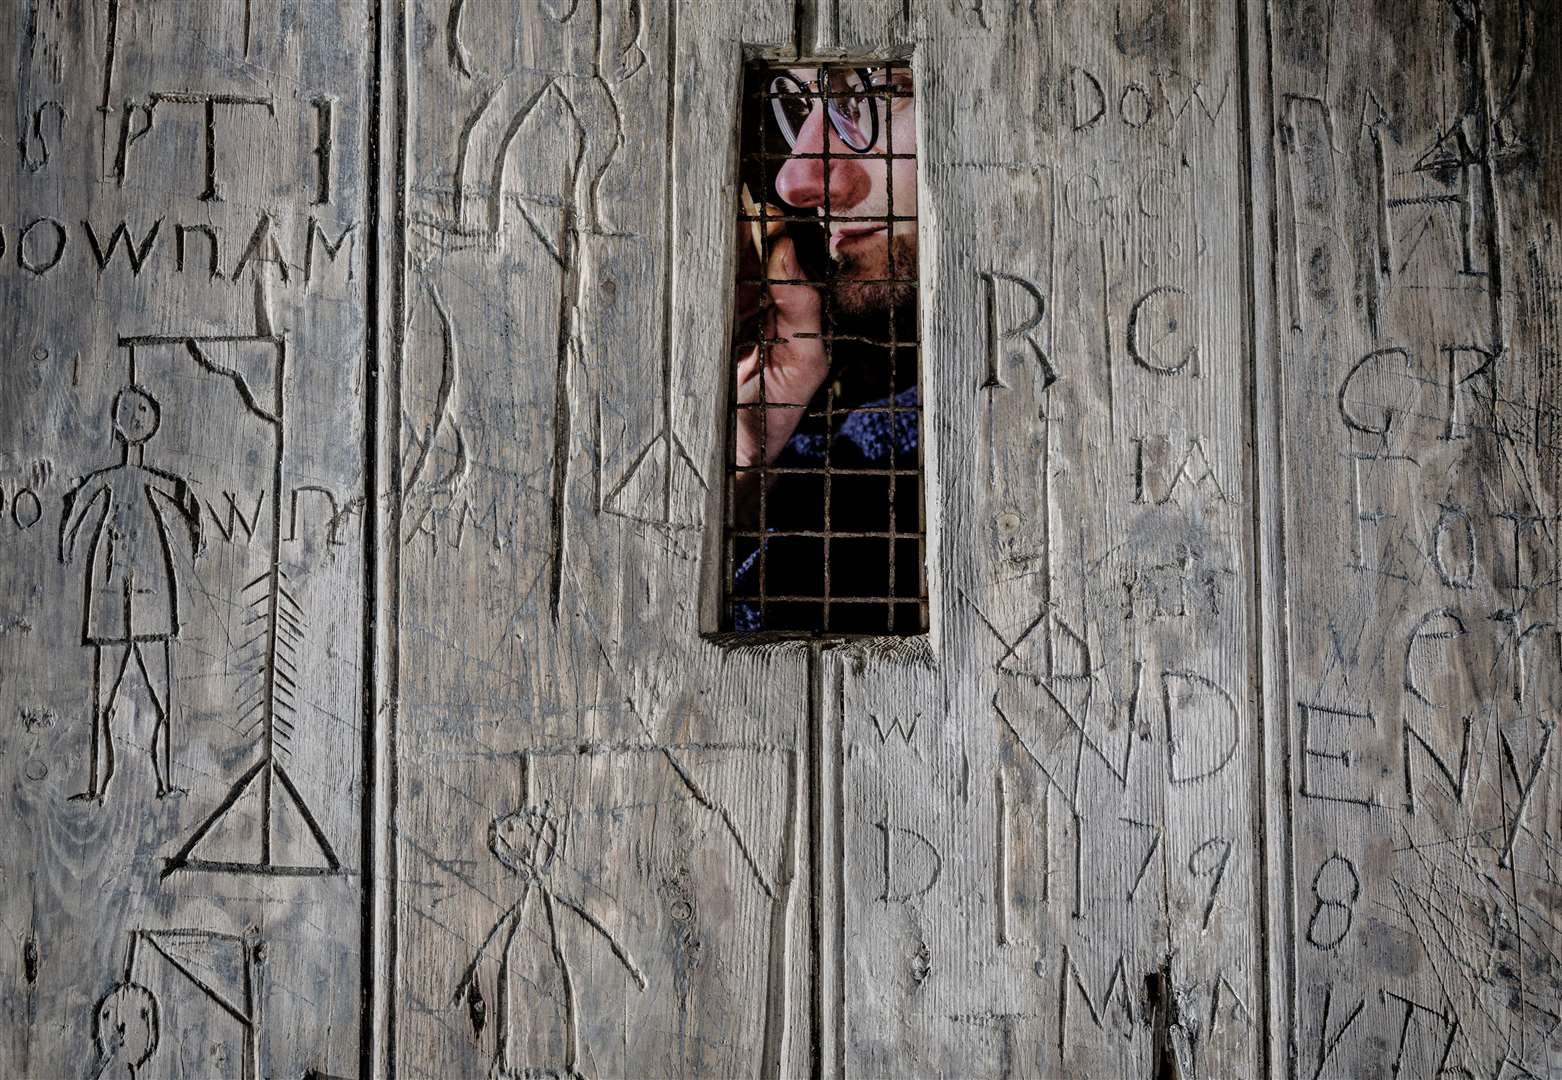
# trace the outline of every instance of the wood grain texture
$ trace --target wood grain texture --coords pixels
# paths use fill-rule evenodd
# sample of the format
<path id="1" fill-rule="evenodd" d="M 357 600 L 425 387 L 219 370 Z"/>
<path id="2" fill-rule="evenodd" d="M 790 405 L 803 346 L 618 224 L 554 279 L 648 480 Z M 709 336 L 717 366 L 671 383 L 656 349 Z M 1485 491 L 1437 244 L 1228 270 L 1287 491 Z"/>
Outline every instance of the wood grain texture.
<path id="1" fill-rule="evenodd" d="M 435 4 L 417 11 L 409 72 L 409 218 L 402 577 L 397 939 L 395 1050 L 401 1076 L 572 1071 L 595 1075 L 749 1075 L 805 1072 L 810 1055 L 807 865 L 805 648 L 731 649 L 704 640 L 700 598 L 708 522 L 719 520 L 721 393 L 728 311 L 707 299 L 729 291 L 740 46 L 777 44 L 789 33 L 791 11 L 780 5 L 580 5 L 568 19 L 537 4 L 467 4 L 457 25 Z M 548 830 L 541 849 L 501 859 L 510 826 Z"/>
<path id="2" fill-rule="evenodd" d="M 331 1076 L 1544 1077 L 1562 1072 L 1558 921 L 1558 550 L 1562 15 L 1535 0 L 1418 0 L 1400 5 L 1217 0 L 383 0 L 352 4 L 37 0 L 0 12 L 13 74 L 2 90 L 12 167 L 0 169 L 0 278 L 7 345 L 0 381 L 0 893 L 0 1074 L 7 1076 Z M 930 634 L 896 641 L 788 641 L 716 634 L 741 64 L 753 56 L 911 60 L 916 82 Z"/>
<path id="3" fill-rule="evenodd" d="M 1273 658 L 1285 681 L 1272 703 L 1288 769 L 1272 789 L 1293 830 L 1283 858 L 1289 912 L 1274 934 L 1276 962 L 1290 970 L 1276 1011 L 1287 1018 L 1297 1069 L 1309 1075 L 1356 1075 L 1376 1068 L 1421 1075 L 1551 1075 L 1558 1069 L 1555 894 L 1557 587 L 1556 120 L 1538 106 L 1558 93 L 1558 16 L 1544 5 L 1491 3 L 1340 13 L 1304 5 L 1272 16 L 1277 392 L 1268 402 L 1280 457 L 1264 463 L 1265 504 L 1282 510 L 1287 561 L 1271 583 L 1283 591 L 1288 640 Z"/>
<path id="4" fill-rule="evenodd" d="M 320 6 L 301 21 L 270 5 L 170 5 L 122 1 L 8 5 L 0 18 L 8 48 L 6 168 L 0 171 L 6 362 L 0 381 L 0 484 L 5 588 L 0 617 L 1 812 L 0 1070 L 9 1076 L 119 1075 L 141 1060 L 147 1076 L 293 1076 L 354 1071 L 359 1029 L 361 630 L 366 604 L 361 506 L 366 488 L 363 378 L 368 57 L 357 46 L 371 15 L 363 3 Z"/>
<path id="5" fill-rule="evenodd" d="M 846 978 L 839 1000 L 843 1071 L 1003 1075 L 1151 1075 L 1156 1068 L 1243 1073 L 1258 1069 L 1261 940 L 1252 897 L 1260 872 L 1252 842 L 1257 752 L 1246 689 L 1251 667 L 1251 513 L 1245 488 L 1247 424 L 1243 93 L 1234 25 L 1223 5 L 1120 5 L 1113 21 L 1058 5 L 919 6 L 915 30 L 923 161 L 921 226 L 929 412 L 929 488 L 937 535 L 933 573 L 938 614 L 929 654 L 897 665 L 885 655 L 843 661 L 837 671 Z M 893 40 L 850 42 L 870 53 Z"/>

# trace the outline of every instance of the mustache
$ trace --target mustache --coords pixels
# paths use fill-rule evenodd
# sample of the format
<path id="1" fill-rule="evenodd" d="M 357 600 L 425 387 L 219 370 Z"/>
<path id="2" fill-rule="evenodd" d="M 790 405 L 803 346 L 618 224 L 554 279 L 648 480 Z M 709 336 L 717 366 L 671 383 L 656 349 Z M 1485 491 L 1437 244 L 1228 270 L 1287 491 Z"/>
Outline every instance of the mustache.
<path id="1" fill-rule="evenodd" d="M 874 278 L 914 279 L 917 275 L 917 248 L 915 234 L 891 234 L 887 247 L 876 244 L 865 249 L 838 249 L 827 252 L 835 278 L 862 276 L 851 272 L 866 268 L 873 271 L 875 263 L 883 262 L 883 273 L 871 273 Z"/>

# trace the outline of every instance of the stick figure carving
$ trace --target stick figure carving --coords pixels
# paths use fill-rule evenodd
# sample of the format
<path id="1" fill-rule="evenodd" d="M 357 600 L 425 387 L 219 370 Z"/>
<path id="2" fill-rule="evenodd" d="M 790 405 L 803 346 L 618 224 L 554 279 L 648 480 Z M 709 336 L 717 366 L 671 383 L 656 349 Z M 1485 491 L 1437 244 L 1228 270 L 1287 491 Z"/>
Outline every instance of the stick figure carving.
<path id="1" fill-rule="evenodd" d="M 131 1077 L 155 1054 L 159 1040 L 159 1007 L 156 997 L 145 986 L 127 981 L 116 986 L 100 1001 L 94 1014 L 94 1040 L 98 1054 L 98 1065 L 93 1074 L 94 1080 L 103 1077 L 117 1064 L 122 1065 Z"/>
<path id="2" fill-rule="evenodd" d="M 640 5 L 632 0 L 612 0 L 582 7 L 572 0 L 541 6 L 528 21 L 526 33 L 507 44 L 512 54 L 474 75 L 471 59 L 459 33 L 465 0 L 454 0 L 448 27 L 450 60 L 458 71 L 485 84 L 486 91 L 461 128 L 454 178 L 455 215 L 462 228 L 496 237 L 502 228 L 507 199 L 506 180 L 510 147 L 530 116 L 554 97 L 571 130 L 564 143 L 575 147 L 567 164 L 570 214 L 579 213 L 581 231 L 600 234 L 614 232 L 604 219 L 600 187 L 625 140 L 620 94 L 623 86 L 645 66 L 646 58 L 639 44 L 645 23 Z M 542 232 L 518 199 L 514 205 L 541 239 Z"/>
<path id="3" fill-rule="evenodd" d="M 88 1076 L 95 1080 L 124 1074 L 133 1079 L 158 1051 L 161 1033 L 161 1008 L 154 992 L 136 978 L 143 947 L 161 959 L 197 989 L 216 1010 L 231 1019 L 239 1028 L 242 1044 L 239 1080 L 259 1080 L 260 972 L 265 945 L 254 930 L 238 935 L 199 929 L 132 930 L 121 978 L 98 1002 L 92 1022 L 97 1058 Z"/>
<path id="4" fill-rule="evenodd" d="M 116 394 L 111 411 L 113 434 L 122 450 L 120 463 L 86 475 L 63 499 L 59 554 L 62 564 L 71 564 L 82 529 L 94 517 L 83 588 L 83 644 L 93 648 L 93 722 L 91 744 L 91 779 L 87 790 L 71 798 L 103 800 L 115 768 L 111 723 L 117 700 L 133 661 L 149 692 L 157 718 L 150 750 L 159 798 L 183 791 L 171 783 L 172 643 L 180 631 L 178 584 L 170 512 L 186 531 L 192 558 L 204 552 L 198 505 L 186 479 L 144 463 L 145 445 L 158 430 L 161 414 L 158 402 L 146 389 L 130 383 Z"/>
<path id="5" fill-rule="evenodd" d="M 314 813 L 284 764 L 298 720 L 299 670 L 307 626 L 304 609 L 290 587 L 281 554 L 283 493 L 287 488 L 284 455 L 288 341 L 262 326 L 259 334 L 162 334 L 121 336 L 118 341 L 128 383 L 153 410 L 134 443 L 144 443 L 156 426 L 157 403 L 144 386 L 176 385 L 215 412 L 204 434 L 243 447 L 249 470 L 266 485 L 256 535 L 266 537 L 264 568 L 236 591 L 247 639 L 229 654 L 239 677 L 239 734 L 256 739 L 258 760 L 245 771 L 174 855 L 165 860 L 163 877 L 180 870 L 245 874 L 304 876 L 343 873 L 343 868 Z M 171 556 L 164 559 L 169 592 L 167 637 L 177 636 L 180 625 Z M 62 552 L 67 552 L 80 525 L 69 505 L 62 528 Z M 195 501 L 185 496 L 189 524 L 198 530 Z M 176 480 L 169 474 L 150 470 L 167 485 Z M 73 502 L 95 479 L 90 476 L 69 501 Z"/>
<path id="6" fill-rule="evenodd" d="M 488 1021 L 488 1008 L 478 983 L 478 967 L 492 947 L 499 951 L 495 1016 L 498 1026 L 491 1076 L 506 1078 L 559 1077 L 571 1080 L 582 1076 L 579 1070 L 581 1039 L 571 967 L 558 933 L 561 911 L 572 912 L 605 939 L 613 954 L 643 992 L 649 983 L 637 964 L 607 928 L 581 904 L 558 893 L 548 881 L 549 872 L 563 850 L 566 837 L 559 818 L 546 802 L 496 817 L 489 826 L 489 849 L 498 861 L 522 880 L 520 897 L 496 920 L 457 984 L 452 1004 L 465 1006 L 475 1035 L 480 1036 Z M 525 1002 L 517 1008 L 511 1003 L 511 981 L 543 988 L 545 980 L 512 975 L 512 960 L 518 937 L 524 940 L 528 914 L 527 907 L 535 891 L 541 911 L 537 931 L 550 948 L 541 965 L 551 967 L 560 987 L 562 1032 L 542 1030 L 547 1011 L 540 1002 Z M 512 1028 L 520 1024 L 530 1025 L 517 1048 Z M 553 1060 L 511 1060 L 536 1054 Z"/>

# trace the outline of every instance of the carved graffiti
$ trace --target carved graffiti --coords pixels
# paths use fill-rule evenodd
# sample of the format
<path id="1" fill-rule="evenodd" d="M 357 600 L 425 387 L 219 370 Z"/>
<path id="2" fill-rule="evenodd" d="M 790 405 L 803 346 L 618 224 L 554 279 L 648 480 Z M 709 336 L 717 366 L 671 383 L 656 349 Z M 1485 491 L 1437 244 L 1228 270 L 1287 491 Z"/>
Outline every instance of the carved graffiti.
<path id="1" fill-rule="evenodd" d="M 1372 788 L 1359 778 L 1353 781 L 1346 775 L 1351 771 L 1362 772 L 1360 758 L 1348 749 L 1351 728 L 1365 723 L 1366 728 L 1376 729 L 1376 718 L 1371 712 L 1314 703 L 1298 703 L 1301 721 L 1300 738 L 1302 757 L 1300 769 L 1300 792 L 1305 797 L 1366 807 L 1381 805 Z M 1324 744 L 1320 721 L 1328 723 L 1337 734 Z"/>
<path id="2" fill-rule="evenodd" d="M 981 386 L 985 389 L 1003 389 L 1008 387 L 1002 375 L 1005 360 L 1010 359 L 1023 366 L 1027 355 L 1039 368 L 1037 392 L 1044 391 L 1059 379 L 1059 373 L 1034 333 L 1045 317 L 1046 303 L 1040 288 L 1026 277 L 1003 271 L 993 270 L 982 273 L 986 333 L 987 375 Z M 1007 325 L 1000 325 L 999 282 L 1010 286 L 1009 295 L 1017 291 L 1029 311 Z"/>
<path id="3" fill-rule="evenodd" d="M 519 896 L 491 927 L 456 985 L 453 1003 L 464 1008 L 474 1036 L 480 1036 L 488 1021 L 488 1007 L 477 978 L 478 968 L 492 949 L 498 956 L 497 997 L 493 1007 L 498 1030 L 493 1066 L 499 1075 L 577 1075 L 583 1051 L 581 1026 L 577 1018 L 575 975 L 558 933 L 563 915 L 572 915 L 596 933 L 642 992 L 649 984 L 639 965 L 598 917 L 590 913 L 583 900 L 562 895 L 550 882 L 550 873 L 568 838 L 561 816 L 546 804 L 526 807 L 493 819 L 488 830 L 490 854 L 521 882 Z M 551 1010 L 543 1003 L 548 997 L 560 1003 L 557 1029 L 552 1026 Z M 529 986 L 530 992 L 520 1001 L 512 1001 L 512 994 Z M 526 966 L 523 950 L 530 950 L 533 962 Z M 539 958 L 537 942 L 546 945 Z"/>
<path id="4" fill-rule="evenodd" d="M 100 278 L 123 274 L 137 280 L 145 273 L 167 270 L 170 244 L 175 273 L 204 273 L 208 281 L 224 279 L 237 284 L 249 269 L 251 278 L 262 274 L 294 287 L 319 286 L 321 282 L 352 281 L 354 274 L 352 248 L 357 236 L 357 221 L 335 221 L 310 214 L 296 218 L 295 232 L 290 238 L 273 213 L 260 213 L 247 232 L 230 219 L 223 223 L 172 221 L 164 217 L 94 223 L 88 219 L 69 222 L 46 216 L 27 219 L 16 228 L 12 261 L 21 270 L 53 282 L 78 264 Z M 0 256 L 7 254 L 6 232 L 0 225 Z M 242 236 L 236 258 L 231 253 Z M 342 270 L 331 272 L 340 262 Z"/>
<path id="5" fill-rule="evenodd" d="M 146 985 L 137 981 L 139 972 L 155 958 L 163 961 L 199 991 L 209 1005 L 239 1027 L 243 1044 L 238 1075 L 242 1080 L 260 1080 L 260 1007 L 257 976 L 264 945 L 255 931 L 240 935 L 198 929 L 142 930 L 131 931 L 120 981 L 98 1001 L 93 1018 L 93 1036 L 98 1058 L 89 1075 L 96 1080 L 124 1073 L 133 1076 L 156 1055 L 162 1038 L 160 1001 Z"/>
<path id="6" fill-rule="evenodd" d="M 163 870 L 214 870 L 239 873 L 337 873 L 341 864 L 282 761 L 297 722 L 301 650 L 307 621 L 283 569 L 280 549 L 284 464 L 287 346 L 284 337 L 264 333 L 231 335 L 153 335 L 122 337 L 119 342 L 131 387 L 150 371 L 162 378 L 192 376 L 209 380 L 216 397 L 252 428 L 256 450 L 269 454 L 269 489 L 256 505 L 262 535 L 266 537 L 263 570 L 241 587 L 238 602 L 246 611 L 248 639 L 237 649 L 236 661 L 248 674 L 241 685 L 248 697 L 239 707 L 240 730 L 257 741 L 260 759 L 239 778 L 211 816 L 204 820 Z M 110 521 L 109 540 L 118 531 L 151 548 L 138 564 L 120 563 L 134 580 L 116 584 L 125 618 L 174 610 L 173 573 L 163 526 L 148 518 Z M 246 815 L 259 803 L 258 851 L 236 858 L 217 827 L 236 806 Z M 122 397 L 137 414 L 125 417 L 140 441 L 124 440 L 127 447 L 144 443 L 156 429 L 157 403 L 149 394 Z M 168 643 L 178 634 L 177 615 L 159 614 L 160 637 L 131 624 L 129 638 L 145 638 L 133 652 L 150 684 L 145 641 Z M 295 865 L 276 859 L 272 844 L 277 826 L 313 855 L 311 863 Z M 167 785 L 168 725 L 172 710 L 171 679 L 158 707 L 163 739 L 162 787 Z M 186 505 L 196 529 L 200 519 L 191 499 Z M 201 844 L 209 839 L 218 852 L 208 856 Z M 118 620 L 120 607 L 98 608 Z M 112 497 L 112 505 L 123 504 L 123 494 Z M 108 722 L 104 707 L 99 736 Z M 79 516 L 66 514 L 66 527 Z"/>
<path id="7" fill-rule="evenodd" d="M 1180 355 L 1173 348 L 1171 356 L 1164 353 L 1165 342 L 1176 337 L 1183 328 L 1184 314 L 1178 314 L 1187 301 L 1178 299 L 1186 296 L 1186 290 L 1174 285 L 1161 285 L 1145 293 L 1132 306 L 1128 325 L 1127 338 L 1130 355 L 1138 366 L 1159 375 L 1179 375 L 1186 371 L 1192 377 L 1200 377 L 1198 344 L 1195 340 L 1182 345 Z"/>
<path id="8" fill-rule="evenodd" d="M 1350 931 L 1354 918 L 1354 909 L 1363 888 L 1354 862 L 1337 852 L 1321 864 L 1312 879 L 1311 890 L 1315 903 L 1307 924 L 1306 937 L 1309 943 L 1321 950 L 1335 949 Z"/>
<path id="9" fill-rule="evenodd" d="M 1171 439 L 1159 437 L 1149 439 L 1142 437 L 1133 437 L 1134 453 L 1133 478 L 1136 504 L 1166 505 L 1177 500 L 1180 492 L 1205 495 L 1221 502 L 1236 504 L 1238 500 L 1227 484 L 1223 483 L 1200 437 L 1195 436 L 1188 439 L 1174 470 L 1169 459 L 1172 449 Z M 1158 470 L 1160 491 L 1155 491 Z"/>
<path id="10" fill-rule="evenodd" d="M 161 405 L 147 390 L 132 383 L 119 390 L 111 409 L 113 432 L 122 452 L 119 463 L 87 475 L 66 495 L 61 516 L 60 561 L 72 562 L 82 529 L 91 521 L 82 594 L 82 643 L 91 647 L 93 712 L 90 779 L 86 791 L 72 797 L 102 801 L 115 770 L 112 722 L 120 691 L 133 660 L 150 694 L 157 717 L 151 754 L 160 798 L 180 790 L 170 781 L 174 676 L 172 643 L 180 633 L 178 574 L 175 566 L 173 521 L 183 526 L 192 558 L 203 550 L 199 511 L 186 479 L 145 462 L 145 448 L 161 423 Z"/>
<path id="11" fill-rule="evenodd" d="M 887 816 L 873 825 L 882 836 L 882 887 L 878 900 L 888 903 L 907 903 L 925 896 L 936 885 L 943 870 L 943 857 L 932 841 L 915 829 L 891 824 Z"/>

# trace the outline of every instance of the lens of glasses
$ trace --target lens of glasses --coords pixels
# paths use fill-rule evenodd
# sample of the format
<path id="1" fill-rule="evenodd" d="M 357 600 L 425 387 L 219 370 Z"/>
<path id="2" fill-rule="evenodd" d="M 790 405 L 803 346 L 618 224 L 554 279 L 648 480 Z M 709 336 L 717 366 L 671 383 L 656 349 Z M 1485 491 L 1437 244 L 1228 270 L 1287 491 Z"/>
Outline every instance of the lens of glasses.
<path id="1" fill-rule="evenodd" d="M 794 147 L 800 140 L 800 133 L 813 109 L 813 100 L 807 96 L 807 88 L 799 81 L 786 73 L 772 79 L 768 92 L 772 97 L 771 103 L 775 118 L 781 134 L 789 146 Z"/>
<path id="2" fill-rule="evenodd" d="M 834 69 L 827 72 L 825 80 L 826 112 L 837 135 L 848 148 L 857 153 L 867 153 L 878 139 L 878 111 L 876 97 L 872 92 L 871 74 L 867 69 L 850 70 Z M 789 146 L 796 148 L 802 131 L 815 107 L 816 96 L 810 96 L 809 87 L 787 73 L 772 79 L 769 89 L 774 114 L 781 134 Z"/>
<path id="3" fill-rule="evenodd" d="M 843 142 L 855 152 L 866 153 L 877 142 L 878 118 L 876 98 L 872 93 L 872 76 L 868 69 L 831 69 L 828 76 L 829 108 L 833 125 Z"/>

